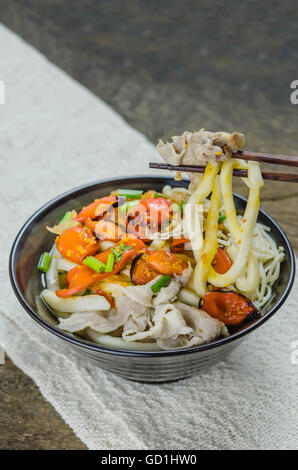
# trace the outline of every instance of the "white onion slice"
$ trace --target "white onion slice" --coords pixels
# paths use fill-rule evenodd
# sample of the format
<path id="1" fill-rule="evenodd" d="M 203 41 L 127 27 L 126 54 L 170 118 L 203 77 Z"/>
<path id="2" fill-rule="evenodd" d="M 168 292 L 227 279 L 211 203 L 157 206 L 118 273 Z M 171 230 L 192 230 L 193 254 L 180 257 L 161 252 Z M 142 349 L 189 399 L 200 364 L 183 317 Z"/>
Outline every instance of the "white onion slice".
<path id="1" fill-rule="evenodd" d="M 106 251 L 106 250 L 115 246 L 115 242 L 114 242 L 107 240 L 102 240 L 98 242 L 99 250 L 102 251 Z"/>
<path id="2" fill-rule="evenodd" d="M 182 288 L 179 294 L 178 295 L 178 299 L 179 301 L 198 308 L 200 297 L 192 290 L 186 288 Z"/>
<path id="3" fill-rule="evenodd" d="M 41 293 L 41 296 L 48 305 L 54 310 L 58 312 L 72 313 L 92 311 L 101 310 L 110 310 L 111 307 L 109 302 L 107 301 L 105 297 L 97 295 L 92 295 L 80 296 L 65 298 L 61 298 L 57 296 L 54 292 L 48 289 L 44 289 Z"/>
<path id="4" fill-rule="evenodd" d="M 145 343 L 139 342 L 129 342 L 125 341 L 121 338 L 105 334 L 100 334 L 89 328 L 87 328 L 85 332 L 86 336 L 93 341 L 104 346 L 111 348 L 130 350 L 151 351 L 156 351 L 160 350 L 156 342 L 148 343 L 150 342 Z"/>
<path id="5" fill-rule="evenodd" d="M 46 273 L 46 284 L 48 289 L 54 291 L 58 290 L 60 289 L 59 280 L 59 276 L 57 266 L 58 262 L 61 257 L 61 256 L 55 245 L 54 246 L 50 253 L 52 258 L 51 261 L 50 266 L 47 272 Z"/>
<path id="6" fill-rule="evenodd" d="M 69 271 L 75 267 L 77 266 L 77 264 L 66 259 L 67 258 L 60 257 L 57 262 L 57 267 L 58 271 L 64 271 L 68 272 Z"/>

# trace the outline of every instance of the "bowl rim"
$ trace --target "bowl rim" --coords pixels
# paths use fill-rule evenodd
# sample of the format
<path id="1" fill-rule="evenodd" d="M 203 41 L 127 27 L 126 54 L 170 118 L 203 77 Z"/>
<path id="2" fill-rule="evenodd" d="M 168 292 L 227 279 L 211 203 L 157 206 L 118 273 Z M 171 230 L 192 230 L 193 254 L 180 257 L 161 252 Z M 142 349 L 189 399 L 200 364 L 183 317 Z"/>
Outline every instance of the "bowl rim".
<path id="1" fill-rule="evenodd" d="M 59 206 L 63 199 L 82 191 L 84 192 L 89 189 L 103 184 L 128 180 L 137 180 L 141 179 L 152 180 L 170 180 L 168 176 L 161 175 L 157 176 L 149 175 L 135 175 L 97 180 L 81 185 L 67 191 L 55 197 L 36 210 L 31 217 L 27 220 L 19 231 L 14 241 L 10 252 L 9 261 L 9 271 L 10 281 L 14 292 L 18 300 L 27 313 L 40 325 L 58 337 L 81 348 L 102 353 L 118 356 L 143 357 L 157 357 L 174 356 L 190 354 L 215 348 L 238 340 L 265 323 L 283 304 L 287 298 L 292 288 L 294 282 L 296 269 L 295 264 L 295 257 L 292 246 L 283 230 L 277 222 L 264 210 L 260 208 L 260 211 L 280 233 L 289 252 L 290 274 L 284 291 L 277 303 L 275 303 L 267 313 L 251 325 L 230 336 L 221 338 L 209 343 L 189 348 L 185 348 L 169 350 L 148 351 L 144 351 L 124 349 L 115 349 L 103 346 L 98 343 L 93 342 L 70 335 L 56 327 L 50 324 L 39 315 L 29 304 L 22 293 L 17 280 L 15 269 L 17 252 L 19 245 L 23 238 L 23 235 L 32 222 L 41 217 L 49 210 Z M 247 202 L 246 198 L 235 193 L 232 194 L 243 202 Z M 183 179 L 184 183 L 189 180 Z"/>

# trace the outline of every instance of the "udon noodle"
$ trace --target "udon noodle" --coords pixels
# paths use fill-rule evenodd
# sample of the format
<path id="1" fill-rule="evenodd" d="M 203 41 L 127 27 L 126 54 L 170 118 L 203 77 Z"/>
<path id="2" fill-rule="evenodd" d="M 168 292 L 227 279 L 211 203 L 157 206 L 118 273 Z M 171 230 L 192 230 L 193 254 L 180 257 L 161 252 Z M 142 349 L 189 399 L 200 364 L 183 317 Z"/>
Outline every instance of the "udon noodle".
<path id="1" fill-rule="evenodd" d="M 257 221 L 260 202 L 260 192 L 263 182 L 259 164 L 232 158 L 232 152 L 244 146 L 243 134 L 213 133 L 202 130 L 196 133 L 185 132 L 182 136 L 173 137 L 172 143 L 159 142 L 158 151 L 167 162 L 173 164 L 190 164 L 207 163 L 202 177 L 192 173 L 189 188 L 165 186 L 159 193 L 152 189 L 145 192 L 140 189 L 121 189 L 92 202 L 78 213 L 71 209 L 57 225 L 48 229 L 57 235 L 55 246 L 41 257 L 39 269 L 45 273 L 46 287 L 40 296 L 59 318 L 59 328 L 112 348 L 146 350 L 171 349 L 197 346 L 230 334 L 261 316 L 261 309 L 274 295 L 274 284 L 278 280 L 284 255 L 283 250 L 270 235 L 270 229 Z M 248 176 L 242 180 L 248 186 L 248 197 L 244 214 L 237 214 L 232 191 L 233 168 L 247 169 Z"/>

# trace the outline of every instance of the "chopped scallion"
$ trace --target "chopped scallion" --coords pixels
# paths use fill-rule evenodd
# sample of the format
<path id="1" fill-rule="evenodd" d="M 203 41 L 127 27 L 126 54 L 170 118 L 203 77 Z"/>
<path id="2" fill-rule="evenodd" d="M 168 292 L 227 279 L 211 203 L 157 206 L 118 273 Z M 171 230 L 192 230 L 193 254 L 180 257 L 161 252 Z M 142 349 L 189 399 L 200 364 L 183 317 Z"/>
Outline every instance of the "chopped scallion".
<path id="1" fill-rule="evenodd" d="M 106 264 L 105 268 L 105 272 L 112 272 L 115 260 L 115 255 L 113 253 L 109 253 Z"/>
<path id="2" fill-rule="evenodd" d="M 106 265 L 105 264 L 96 258 L 92 256 L 88 256 L 84 259 L 83 263 L 90 268 L 96 272 L 99 273 L 106 269 Z"/>
<path id="3" fill-rule="evenodd" d="M 72 212 L 71 211 L 67 211 L 62 218 L 59 223 L 60 223 L 71 220 L 72 216 Z"/>
<path id="4" fill-rule="evenodd" d="M 154 198 L 159 198 L 160 197 L 166 199 L 168 199 L 168 197 L 161 193 L 155 193 L 154 196 Z"/>
<path id="5" fill-rule="evenodd" d="M 138 200 L 129 201 L 122 205 L 119 209 L 122 212 L 124 212 L 128 211 L 132 208 L 136 206 L 140 203 L 140 199 L 136 199 Z"/>
<path id="6" fill-rule="evenodd" d="M 130 250 L 133 248 L 130 246 L 124 245 L 122 244 L 124 243 L 120 242 L 119 246 L 115 248 L 112 248 L 112 251 L 115 256 L 117 262 L 119 262 L 121 258 L 123 253 L 128 250 Z"/>
<path id="7" fill-rule="evenodd" d="M 222 223 L 226 218 L 226 215 L 225 215 L 220 212 L 219 211 L 218 223 Z"/>
<path id="8" fill-rule="evenodd" d="M 131 199 L 136 199 L 140 198 L 143 193 L 143 191 L 142 190 L 126 189 L 119 189 L 117 192 L 119 197 L 120 196 L 125 197 Z"/>
<path id="9" fill-rule="evenodd" d="M 46 273 L 48 270 L 50 266 L 51 262 L 51 256 L 48 252 L 44 252 L 41 256 L 38 265 L 38 269 L 42 272 Z"/>
<path id="10" fill-rule="evenodd" d="M 151 291 L 152 289 L 153 293 L 157 293 L 161 288 L 169 284 L 171 277 L 168 275 L 164 275 L 155 283 L 151 286 Z"/>

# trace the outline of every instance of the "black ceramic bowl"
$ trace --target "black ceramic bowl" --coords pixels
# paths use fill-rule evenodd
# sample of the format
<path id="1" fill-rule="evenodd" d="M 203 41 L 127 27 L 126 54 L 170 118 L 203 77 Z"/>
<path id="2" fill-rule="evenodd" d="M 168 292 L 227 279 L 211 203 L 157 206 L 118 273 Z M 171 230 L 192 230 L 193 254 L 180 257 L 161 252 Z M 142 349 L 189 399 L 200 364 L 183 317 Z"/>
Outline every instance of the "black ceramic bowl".
<path id="1" fill-rule="evenodd" d="M 42 289 L 40 274 L 36 267 L 41 253 L 50 249 L 53 244 L 53 235 L 46 230 L 46 226 L 54 225 L 68 209 L 79 209 L 93 200 L 109 193 L 118 188 L 136 188 L 145 190 L 154 189 L 159 192 L 165 184 L 177 186 L 187 186 L 187 181 L 175 182 L 172 178 L 142 176 L 100 181 L 77 188 L 61 195 L 49 202 L 37 211 L 26 223 L 17 236 L 11 251 L 9 266 L 12 286 L 19 301 L 32 318 L 52 334 L 69 345 L 69 355 L 77 353 L 101 367 L 128 379 L 149 382 L 159 382 L 175 380 L 187 377 L 214 363 L 221 360 L 239 344 L 247 335 L 266 321 L 279 309 L 286 299 L 293 284 L 295 272 L 295 260 L 291 246 L 285 234 L 276 222 L 261 209 L 258 220 L 271 228 L 271 234 L 278 244 L 284 247 L 286 259 L 282 262 L 280 277 L 275 288 L 275 298 L 264 307 L 262 318 L 253 321 L 227 338 L 221 338 L 211 343 L 192 348 L 169 351 L 159 351 L 149 352 L 111 349 L 92 342 L 75 335 L 67 333 L 57 328 L 55 321 L 45 309 L 41 309 L 39 294 Z M 235 195 L 235 201 L 238 211 L 243 212 L 246 202 L 245 198 Z M 266 329 L 264 328 L 264 341 L 266 341 Z"/>

